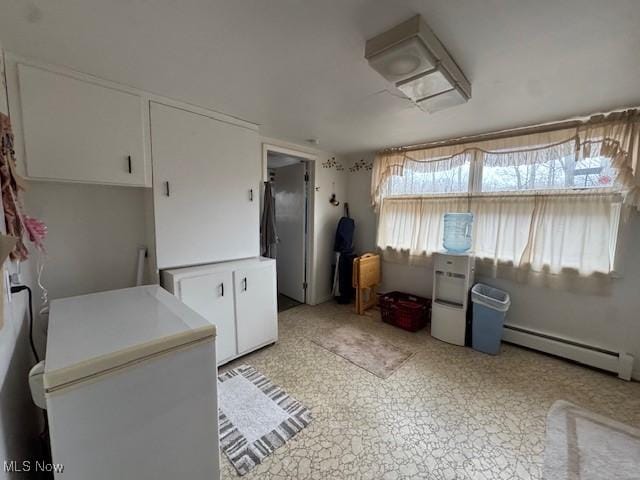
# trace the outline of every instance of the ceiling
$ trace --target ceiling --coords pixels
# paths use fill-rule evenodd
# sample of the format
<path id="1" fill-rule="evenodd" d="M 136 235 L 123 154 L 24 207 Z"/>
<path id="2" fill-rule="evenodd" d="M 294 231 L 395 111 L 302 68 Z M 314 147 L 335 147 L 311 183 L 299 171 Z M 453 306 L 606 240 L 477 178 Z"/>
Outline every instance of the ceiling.
<path id="1" fill-rule="evenodd" d="M 357 152 L 555 120 L 640 104 L 640 1 L 634 0 L 359 0 L 30 0 L 0 0 L 0 40 L 8 51 L 65 66 L 159 94 L 197 104 L 260 124 L 264 135 L 300 143 L 316 137 L 322 149 L 340 153 Z M 415 108 L 369 66 L 363 57 L 365 40 L 418 13 L 422 14 L 473 84 L 472 98 L 467 104 L 429 115 Z"/>

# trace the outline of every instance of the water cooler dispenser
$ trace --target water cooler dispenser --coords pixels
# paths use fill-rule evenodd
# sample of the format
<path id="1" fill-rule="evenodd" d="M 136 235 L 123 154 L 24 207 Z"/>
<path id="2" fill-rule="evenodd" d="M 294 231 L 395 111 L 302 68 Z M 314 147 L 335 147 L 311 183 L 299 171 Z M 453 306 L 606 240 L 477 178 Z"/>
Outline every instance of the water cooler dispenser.
<path id="1" fill-rule="evenodd" d="M 457 345 L 465 346 L 466 322 L 469 292 L 474 280 L 475 259 L 471 253 L 434 253 L 434 273 L 432 302 L 431 335 L 440 340 Z"/>

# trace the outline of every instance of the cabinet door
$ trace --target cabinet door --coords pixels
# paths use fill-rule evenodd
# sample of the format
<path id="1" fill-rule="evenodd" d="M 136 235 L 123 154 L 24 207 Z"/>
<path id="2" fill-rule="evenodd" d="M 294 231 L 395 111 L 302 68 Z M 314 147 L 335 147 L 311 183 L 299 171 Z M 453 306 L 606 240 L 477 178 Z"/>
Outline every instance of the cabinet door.
<path id="1" fill-rule="evenodd" d="M 151 123 L 157 256 L 158 268 L 165 268 L 210 263 L 259 255 L 259 227 L 258 192 L 260 176 L 260 154 L 258 133 L 252 130 L 220 121 L 198 114 L 151 102 Z"/>
<path id="2" fill-rule="evenodd" d="M 216 326 L 216 341 L 217 363 L 221 364 L 236 355 L 236 332 L 234 310 L 232 273 L 228 271 L 194 277 L 184 278 L 179 282 L 179 297 L 184 303 Z"/>
<path id="3" fill-rule="evenodd" d="M 144 186 L 147 173 L 144 155 L 143 104 L 140 96 L 19 63 L 18 68 L 22 122 L 25 144 L 26 171 L 28 176 L 34 178 L 110 184 L 135 185 Z"/>
<path id="4" fill-rule="evenodd" d="M 238 349 L 238 353 L 241 354 L 277 340 L 277 308 L 276 301 L 277 297 L 276 288 L 275 267 L 273 261 L 263 266 L 245 269 L 234 270 L 234 280 Z"/>

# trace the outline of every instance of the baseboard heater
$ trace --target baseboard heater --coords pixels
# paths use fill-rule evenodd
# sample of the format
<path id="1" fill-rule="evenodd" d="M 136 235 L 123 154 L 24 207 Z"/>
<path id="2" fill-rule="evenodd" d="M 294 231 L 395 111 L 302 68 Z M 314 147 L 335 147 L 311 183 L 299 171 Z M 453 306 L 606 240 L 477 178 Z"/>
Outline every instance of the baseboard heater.
<path id="1" fill-rule="evenodd" d="M 504 341 L 575 361 L 579 363 L 616 373 L 618 377 L 627 380 L 631 380 L 634 357 L 626 352 L 616 352 L 578 342 L 568 339 L 516 326 L 505 324 L 503 336 Z"/>

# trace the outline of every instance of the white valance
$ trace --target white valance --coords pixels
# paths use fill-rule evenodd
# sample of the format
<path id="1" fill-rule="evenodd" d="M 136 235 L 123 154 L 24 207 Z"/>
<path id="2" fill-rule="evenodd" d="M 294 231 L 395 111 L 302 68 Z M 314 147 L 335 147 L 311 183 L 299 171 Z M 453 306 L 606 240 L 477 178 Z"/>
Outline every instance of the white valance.
<path id="1" fill-rule="evenodd" d="M 466 172 L 463 167 L 473 161 L 482 161 L 484 166 L 493 167 L 536 165 L 573 156 L 576 162 L 588 157 L 605 157 L 609 159 L 615 176 L 615 184 L 624 191 L 625 203 L 640 209 L 639 149 L 640 145 L 640 113 L 637 109 L 591 118 L 568 127 L 564 124 L 556 129 L 524 134 L 502 135 L 498 138 L 432 146 L 421 148 L 393 149 L 381 152 L 376 157 L 372 174 L 371 196 L 374 208 L 378 210 L 383 198 L 389 195 L 392 182 L 405 183 L 404 192 L 414 193 L 422 187 L 413 185 L 416 181 L 427 182 L 427 173 L 450 172 L 449 182 L 442 192 L 436 189 L 430 190 L 440 193 L 450 193 L 458 191 L 455 180 L 458 176 L 463 183 Z"/>

